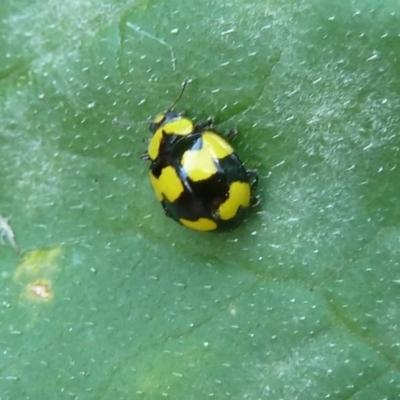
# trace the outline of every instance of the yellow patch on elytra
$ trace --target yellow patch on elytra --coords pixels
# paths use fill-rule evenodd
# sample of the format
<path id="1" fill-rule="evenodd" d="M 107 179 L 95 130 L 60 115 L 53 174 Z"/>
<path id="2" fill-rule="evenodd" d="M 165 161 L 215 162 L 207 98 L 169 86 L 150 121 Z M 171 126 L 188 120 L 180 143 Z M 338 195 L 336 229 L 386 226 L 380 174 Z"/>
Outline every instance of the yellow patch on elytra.
<path id="1" fill-rule="evenodd" d="M 186 136 L 194 132 L 194 127 L 193 123 L 190 119 L 182 117 L 179 117 L 167 123 L 161 127 L 159 128 L 162 130 L 167 134 L 169 134 L 181 136 Z"/>
<path id="2" fill-rule="evenodd" d="M 192 221 L 185 219 L 181 219 L 179 220 L 181 224 L 185 226 L 194 230 L 201 231 L 211 231 L 216 229 L 217 228 L 217 224 L 213 221 L 209 219 L 205 218 L 200 218 L 196 221 Z"/>
<path id="3" fill-rule="evenodd" d="M 217 172 L 217 167 L 214 160 L 211 156 L 209 151 L 207 148 L 203 148 L 199 150 L 192 150 L 186 151 L 183 155 L 181 163 L 190 179 L 195 182 L 206 180 Z"/>
<path id="4" fill-rule="evenodd" d="M 151 160 L 155 160 L 158 156 L 162 138 L 163 137 L 162 130 L 158 129 L 152 137 L 149 143 L 148 150 L 148 154 Z"/>
<path id="5" fill-rule="evenodd" d="M 248 208 L 250 204 L 251 194 L 251 190 L 249 184 L 245 182 L 233 182 L 230 186 L 228 199 L 220 205 L 219 210 L 218 208 L 219 217 L 224 220 L 228 220 L 234 218 L 240 206 Z"/>
<path id="6" fill-rule="evenodd" d="M 203 144 L 203 148 L 211 154 L 214 158 L 221 159 L 233 153 L 234 151 L 233 147 L 228 143 L 225 139 L 211 131 L 205 131 L 202 136 Z"/>
<path id="7" fill-rule="evenodd" d="M 157 179 L 150 170 L 149 176 L 150 174 L 150 181 L 155 193 L 158 200 L 159 201 L 161 202 L 163 199 L 163 195 L 161 190 L 160 185 Z"/>
<path id="8" fill-rule="evenodd" d="M 148 154 L 151 160 L 155 160 L 159 156 L 161 143 L 164 135 L 166 134 L 169 135 L 186 136 L 194 132 L 194 126 L 192 121 L 186 118 L 179 117 L 160 126 L 156 131 L 152 137 L 149 144 L 148 149 Z M 156 123 L 164 117 L 164 114 L 160 114 L 155 120 L 154 123 Z"/>
<path id="9" fill-rule="evenodd" d="M 190 150 L 185 152 L 182 158 L 181 164 L 192 181 L 196 182 L 208 179 L 218 171 L 217 164 L 218 160 L 228 156 L 234 151 L 227 141 L 218 135 L 211 131 L 205 131 L 202 135 L 202 147 L 198 150 Z"/>
<path id="10" fill-rule="evenodd" d="M 40 279 L 38 280 L 33 282 L 27 285 L 26 290 L 26 296 L 34 300 L 43 301 L 48 301 L 52 299 L 53 297 L 53 292 L 52 290 L 50 281 L 45 279 Z"/>
<path id="11" fill-rule="evenodd" d="M 173 167 L 169 166 L 164 168 L 163 167 L 161 174 L 157 180 L 150 171 L 150 177 L 151 183 L 158 199 L 161 201 L 164 197 L 171 202 L 174 202 L 181 194 L 184 190 L 184 187 L 176 171 Z"/>

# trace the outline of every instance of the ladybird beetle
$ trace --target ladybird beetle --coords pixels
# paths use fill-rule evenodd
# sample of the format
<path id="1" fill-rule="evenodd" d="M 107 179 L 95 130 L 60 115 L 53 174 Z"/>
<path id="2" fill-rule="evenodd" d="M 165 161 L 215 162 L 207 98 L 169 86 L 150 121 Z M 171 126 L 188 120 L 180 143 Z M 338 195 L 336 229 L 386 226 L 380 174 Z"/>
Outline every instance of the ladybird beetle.
<path id="1" fill-rule="evenodd" d="M 182 96 L 189 80 L 185 80 L 179 95 L 172 105 L 163 113 L 159 114 L 150 125 L 150 130 L 153 134 L 148 147 L 148 151 L 142 155 L 143 159 L 150 160 L 150 180 L 157 198 L 162 204 L 165 214 L 186 227 L 199 231 L 225 231 L 237 227 L 244 219 L 250 206 L 256 202 L 255 192 L 258 180 L 257 171 L 246 169 L 233 148 L 220 134 L 213 129 L 213 122 L 211 118 L 204 122 L 195 123 L 191 120 L 172 110 Z M 234 134 L 236 130 L 231 130 L 230 135 Z"/>

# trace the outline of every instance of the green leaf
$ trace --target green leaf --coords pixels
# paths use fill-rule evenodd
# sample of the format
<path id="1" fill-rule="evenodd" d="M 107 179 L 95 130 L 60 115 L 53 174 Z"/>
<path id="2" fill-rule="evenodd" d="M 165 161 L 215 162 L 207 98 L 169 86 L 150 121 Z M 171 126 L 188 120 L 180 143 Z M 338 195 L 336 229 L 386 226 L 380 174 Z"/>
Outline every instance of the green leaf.
<path id="1" fill-rule="evenodd" d="M 400 246 L 399 167 L 400 64 L 399 1 L 243 1 L 77 1 L 61 2 L 4 0 L 0 6 L 0 142 L 0 213 L 14 233 L 21 254 L 14 253 L 9 232 L 0 251 L 2 282 L 0 317 L 0 391 L 2 399 L 162 399 L 317 399 L 394 399 L 399 397 Z M 149 185 L 147 164 L 139 159 L 150 133 L 144 123 L 166 109 L 175 99 L 185 78 L 192 80 L 177 108 L 198 121 L 213 115 L 221 133 L 237 126 L 239 133 L 234 146 L 248 168 L 259 168 L 261 203 L 239 229 L 222 235 L 193 232 L 165 217 Z M 131 125 L 129 130 L 111 123 L 114 118 Z"/>

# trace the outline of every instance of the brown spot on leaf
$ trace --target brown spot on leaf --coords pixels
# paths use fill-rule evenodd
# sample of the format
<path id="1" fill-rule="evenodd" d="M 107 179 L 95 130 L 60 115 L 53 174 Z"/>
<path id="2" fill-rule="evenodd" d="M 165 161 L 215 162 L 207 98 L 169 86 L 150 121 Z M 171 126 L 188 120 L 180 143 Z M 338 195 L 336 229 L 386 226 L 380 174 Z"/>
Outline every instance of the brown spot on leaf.
<path id="1" fill-rule="evenodd" d="M 27 289 L 27 293 L 30 298 L 41 301 L 47 301 L 51 300 L 53 296 L 53 292 L 49 281 L 43 280 L 39 280 L 32 283 L 28 284 Z"/>

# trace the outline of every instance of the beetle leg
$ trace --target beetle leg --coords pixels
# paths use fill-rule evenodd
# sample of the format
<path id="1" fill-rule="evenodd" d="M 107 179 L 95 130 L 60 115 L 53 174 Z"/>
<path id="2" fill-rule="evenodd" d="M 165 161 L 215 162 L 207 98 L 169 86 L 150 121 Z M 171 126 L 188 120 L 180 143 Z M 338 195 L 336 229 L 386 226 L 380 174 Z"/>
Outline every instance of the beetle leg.
<path id="1" fill-rule="evenodd" d="M 247 177 L 249 178 L 251 191 L 251 205 L 255 207 L 256 206 L 261 202 L 261 200 L 257 195 L 256 197 L 256 192 L 258 185 L 258 174 L 257 170 L 249 169 L 251 170 L 246 170 Z"/>
<path id="2" fill-rule="evenodd" d="M 198 122 L 195 126 L 195 131 L 199 132 L 199 131 L 201 132 L 207 129 L 208 128 L 212 127 L 214 123 L 214 118 L 212 117 L 208 117 L 206 121 L 202 121 Z"/>
<path id="3" fill-rule="evenodd" d="M 142 153 L 140 157 L 141 157 L 141 159 L 146 161 L 150 160 L 150 156 L 149 156 L 148 152 L 143 152 L 145 153 Z"/>
<path id="4" fill-rule="evenodd" d="M 225 135 L 226 139 L 229 141 L 233 140 L 237 135 L 238 131 L 237 128 L 233 128 L 229 130 Z"/>
<path id="5" fill-rule="evenodd" d="M 167 217 L 172 218 L 173 218 L 170 212 L 168 211 L 165 201 L 162 201 L 161 204 L 163 208 L 164 213 Z"/>

